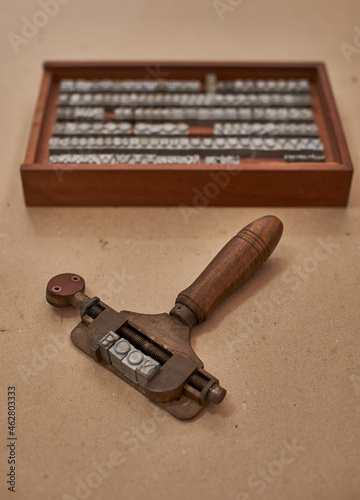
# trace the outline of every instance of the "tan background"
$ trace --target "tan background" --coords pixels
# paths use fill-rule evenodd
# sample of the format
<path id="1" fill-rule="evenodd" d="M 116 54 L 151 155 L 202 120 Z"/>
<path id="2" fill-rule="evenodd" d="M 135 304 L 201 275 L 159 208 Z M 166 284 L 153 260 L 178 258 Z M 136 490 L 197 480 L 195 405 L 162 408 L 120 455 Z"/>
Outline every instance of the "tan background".
<path id="1" fill-rule="evenodd" d="M 355 175 L 348 209 L 278 209 L 214 208 L 195 211 L 187 221 L 178 208 L 28 209 L 24 204 L 18 168 L 24 157 L 44 60 L 157 60 L 326 61 L 355 168 L 359 165 L 360 51 L 354 44 L 355 26 L 360 23 L 359 1 L 320 1 L 243 0 L 220 19 L 211 0 L 103 1 L 69 0 L 41 30 L 15 53 L 8 39 L 9 31 L 20 35 L 24 16 L 30 20 L 41 8 L 36 1 L 1 0 L 1 138 L 0 234 L 1 270 L 0 305 L 1 355 L 0 498 L 37 499 L 220 499 L 299 499 L 354 500 L 360 498 L 360 372 L 359 357 L 360 203 L 359 176 Z M 149 313 L 169 311 L 178 292 L 190 283 L 228 239 L 251 220 L 271 212 L 284 220 L 284 237 L 268 264 L 193 334 L 193 346 L 209 371 L 217 376 L 229 394 L 220 407 L 210 409 L 192 422 L 180 422 L 160 411 L 138 393 L 73 347 L 68 335 L 77 322 L 76 312 L 53 310 L 44 300 L 46 282 L 55 274 L 68 271 L 82 274 L 88 283 L 88 293 L 101 296 L 110 306 Z M 9 384 L 17 387 L 17 496 L 6 492 L 6 395 Z M 343 41 L 354 47 L 348 63 L 340 46 Z M 299 451 L 285 451 L 295 443 Z"/>

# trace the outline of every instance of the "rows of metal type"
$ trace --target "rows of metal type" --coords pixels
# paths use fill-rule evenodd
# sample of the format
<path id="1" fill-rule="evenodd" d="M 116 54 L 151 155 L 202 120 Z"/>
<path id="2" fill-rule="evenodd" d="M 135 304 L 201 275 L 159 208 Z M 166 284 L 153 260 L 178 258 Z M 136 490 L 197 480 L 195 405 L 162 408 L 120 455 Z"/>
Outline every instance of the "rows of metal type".
<path id="1" fill-rule="evenodd" d="M 202 163 L 207 164 L 236 165 L 240 164 L 240 155 L 222 155 L 202 156 L 194 154 L 183 155 L 131 154 L 99 154 L 93 153 L 87 154 L 69 153 L 63 154 L 52 154 L 49 161 L 54 164 L 113 164 L 148 164 L 169 165 L 173 164 L 194 165 Z M 310 154 L 288 153 L 283 156 L 284 162 L 325 162 L 325 156 L 321 154 Z"/>
<path id="2" fill-rule="evenodd" d="M 177 121 L 182 120 L 204 122 L 210 122 L 219 120 L 252 121 L 313 121 L 313 114 L 311 108 L 290 108 L 256 107 L 252 108 L 240 107 L 219 108 L 215 107 L 197 107 L 199 108 L 190 107 L 178 108 L 174 107 L 152 108 L 134 108 L 124 107 L 114 109 L 114 113 L 115 119 L 121 120 L 130 118 L 136 120 L 173 120 Z"/>
<path id="3" fill-rule="evenodd" d="M 250 79 L 234 79 L 236 80 L 222 81 L 218 81 L 215 89 L 219 92 L 247 92 L 251 93 L 253 92 L 284 93 L 293 93 L 310 92 L 310 82 L 306 79 L 275 79 L 277 80 L 272 79 L 266 80 L 260 79 L 256 80 Z"/>
<path id="4" fill-rule="evenodd" d="M 150 79 L 125 79 L 121 80 L 109 79 L 96 80 L 74 79 L 62 79 L 60 82 L 60 93 L 78 93 L 127 92 L 200 92 L 202 87 L 200 80 Z"/>
<path id="5" fill-rule="evenodd" d="M 259 122 L 226 123 L 214 123 L 214 135 L 235 136 L 265 136 L 272 137 L 281 136 L 285 137 L 289 136 L 308 137 L 319 137 L 319 131 L 316 123 L 278 122 L 269 122 L 265 123 Z"/>
<path id="6" fill-rule="evenodd" d="M 322 141 L 318 137 L 310 138 L 305 138 L 241 137 L 170 137 L 120 137 L 82 137 L 51 137 L 49 148 L 51 153 L 91 151 L 98 152 L 116 152 L 129 151 L 140 152 L 144 151 L 161 152 L 171 152 L 184 151 L 191 152 L 228 151 L 241 154 L 249 151 L 260 152 L 280 152 L 284 154 L 288 152 L 323 152 Z"/>
<path id="7" fill-rule="evenodd" d="M 192 154 L 184 155 L 130 154 L 99 154 L 93 153 L 89 154 L 69 153 L 64 154 L 51 154 L 50 159 L 51 163 L 68 164 L 79 164 L 83 163 L 98 164 L 160 164 L 164 165 L 169 164 L 186 164 L 184 165 L 200 164 L 202 159 L 205 164 L 227 164 L 236 165 L 240 164 L 240 155 L 214 155 L 201 157 L 200 155 Z"/>
<path id="8" fill-rule="evenodd" d="M 199 92 L 204 88 L 206 91 L 206 79 L 204 84 L 199 80 L 170 80 L 160 79 L 135 79 L 113 80 L 109 79 L 95 80 L 73 79 L 63 79 L 60 83 L 60 93 L 76 93 L 127 92 Z M 292 93 L 309 92 L 310 88 L 310 82 L 306 79 L 260 79 L 256 80 L 252 79 L 239 79 L 224 81 L 218 81 L 216 77 L 213 85 L 215 92 L 244 92 L 253 93 L 257 92 L 264 93 Z"/>
<path id="9" fill-rule="evenodd" d="M 53 130 L 53 136 L 86 136 L 90 135 L 101 136 L 128 135 L 161 135 L 170 136 L 174 135 L 185 136 L 189 135 L 189 125 L 182 122 L 168 122 L 160 123 L 138 122 L 134 125 L 130 122 L 116 122 L 112 121 L 102 122 L 81 121 L 81 122 L 65 121 L 55 123 Z M 267 122 L 269 123 L 255 122 L 231 123 L 226 122 L 224 123 L 214 123 L 212 127 L 212 133 L 216 136 L 262 136 L 272 137 L 281 136 L 286 137 L 290 136 L 307 137 L 318 137 L 318 126 L 314 123 L 299 123 L 293 122 L 285 123 Z"/>
<path id="10" fill-rule="evenodd" d="M 324 155 L 320 154 L 306 154 L 292 153 L 288 153 L 290 154 L 285 154 L 283 158 L 285 162 L 324 162 L 326 161 L 326 157 Z"/>
<path id="11" fill-rule="evenodd" d="M 49 145 L 50 162 L 55 163 L 151 163 L 163 164 L 180 163 L 189 164 L 208 163 L 239 164 L 241 157 L 282 157 L 287 161 L 324 161 L 323 146 L 317 126 L 314 121 L 309 81 L 305 79 L 242 79 L 219 81 L 215 74 L 207 74 L 203 80 L 151 80 L 147 79 L 101 80 L 66 79 L 60 80 L 57 115 Z M 196 127 L 206 127 L 205 131 L 196 134 Z"/>
<path id="12" fill-rule="evenodd" d="M 231 107 L 235 106 L 250 107 L 260 107 L 264 106 L 281 107 L 302 107 L 311 106 L 312 102 L 310 94 L 260 94 L 232 93 L 216 94 L 191 93 L 93 93 L 65 93 L 59 95 L 58 106 L 84 106 L 88 107 L 95 106 L 110 107 L 123 106 L 132 107 L 136 106 L 145 107 L 167 106 L 172 107 L 202 107 L 206 106 L 215 107 Z"/>
<path id="13" fill-rule="evenodd" d="M 185 123 L 143 123 L 141 122 L 137 123 L 133 126 L 131 122 L 115 122 L 111 121 L 103 122 L 64 122 L 66 121 L 56 123 L 53 130 L 53 136 L 60 136 L 87 135 L 98 135 L 102 136 L 107 135 L 128 135 L 133 133 L 136 135 L 189 135 L 189 125 Z"/>
<path id="14" fill-rule="evenodd" d="M 200 107 L 196 108 L 192 107 L 176 108 L 177 107 L 141 108 L 120 107 L 111 110 L 114 120 L 151 121 L 185 121 L 193 123 L 204 123 L 215 121 L 287 121 L 313 122 L 312 108 L 274 108 L 270 107 L 250 108 L 235 107 L 223 108 L 210 107 L 206 108 Z M 85 120 L 98 121 L 102 121 L 106 120 L 106 110 L 102 107 L 88 108 L 90 107 L 66 107 L 57 109 L 57 121 L 66 121 L 70 120 L 77 121 Z"/>

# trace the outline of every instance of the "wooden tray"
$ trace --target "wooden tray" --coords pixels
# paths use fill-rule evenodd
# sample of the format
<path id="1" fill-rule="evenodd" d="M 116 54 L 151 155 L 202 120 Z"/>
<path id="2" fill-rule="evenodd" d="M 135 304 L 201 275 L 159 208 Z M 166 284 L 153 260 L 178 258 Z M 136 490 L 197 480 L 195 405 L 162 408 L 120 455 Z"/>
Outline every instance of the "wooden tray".
<path id="1" fill-rule="evenodd" d="M 26 204 L 32 206 L 239 206 L 346 206 L 351 183 L 353 169 L 349 153 L 324 64 L 320 63 L 285 64 L 281 63 L 197 63 L 140 62 L 136 63 L 84 62 L 46 62 L 44 66 L 44 74 L 24 163 L 20 166 Z M 56 117 L 56 111 L 60 80 L 66 78 L 102 79 L 107 78 L 113 79 L 138 78 L 203 79 L 208 72 L 217 74 L 220 81 L 240 78 L 263 79 L 296 79 L 305 78 L 310 80 L 314 119 L 324 146 L 325 163 L 286 163 L 283 159 L 265 158 L 242 158 L 240 165 L 200 164 L 193 165 L 173 164 L 160 165 L 148 164 L 50 164 L 48 147 Z"/>

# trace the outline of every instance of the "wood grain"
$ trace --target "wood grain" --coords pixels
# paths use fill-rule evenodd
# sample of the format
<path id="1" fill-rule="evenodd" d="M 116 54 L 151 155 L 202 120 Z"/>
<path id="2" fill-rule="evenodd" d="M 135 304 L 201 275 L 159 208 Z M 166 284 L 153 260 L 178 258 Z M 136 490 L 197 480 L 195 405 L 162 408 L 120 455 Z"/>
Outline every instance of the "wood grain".
<path id="1" fill-rule="evenodd" d="M 264 216 L 249 224 L 227 243 L 195 281 L 186 289 L 179 294 L 175 302 L 183 304 L 189 308 L 195 315 L 199 323 L 205 321 L 209 314 L 228 296 L 250 277 L 255 271 L 261 267 L 270 256 L 281 238 L 283 227 L 282 223 L 276 216 Z"/>

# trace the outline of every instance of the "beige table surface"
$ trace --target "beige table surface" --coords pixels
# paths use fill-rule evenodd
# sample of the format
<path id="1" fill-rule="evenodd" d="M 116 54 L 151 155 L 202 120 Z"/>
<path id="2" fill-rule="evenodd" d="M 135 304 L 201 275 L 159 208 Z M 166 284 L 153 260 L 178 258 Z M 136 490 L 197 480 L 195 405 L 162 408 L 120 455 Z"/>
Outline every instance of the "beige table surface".
<path id="1" fill-rule="evenodd" d="M 129 60 L 325 61 L 356 169 L 359 163 L 360 61 L 360 37 L 354 39 L 356 24 L 360 25 L 360 6 L 356 0 L 335 1 L 227 0 L 222 3 L 209 0 L 155 1 L 65 0 L 52 18 L 15 52 L 7 34 L 20 35 L 25 23 L 43 10 L 37 1 L 1 0 L 1 131 L 0 224 L 1 278 L 0 499 L 156 499 L 263 500 L 302 499 L 351 500 L 360 499 L 360 366 L 359 361 L 360 201 L 359 176 L 355 173 L 349 205 L 347 209 L 277 208 L 212 208 L 195 211 L 187 221 L 178 208 L 25 208 L 18 168 L 24 157 L 44 60 Z M 281 243 L 266 266 L 193 334 L 192 344 L 209 372 L 216 374 L 229 393 L 221 406 L 210 408 L 192 422 L 177 421 L 75 348 L 68 337 L 77 320 L 75 311 L 54 311 L 43 299 L 47 280 L 60 272 L 77 272 L 87 279 L 89 294 L 99 295 L 113 307 L 150 313 L 169 311 L 178 292 L 187 287 L 224 243 L 249 221 L 271 212 L 283 220 L 285 229 Z M 7 491 L 7 386 L 16 386 L 16 494 Z"/>

